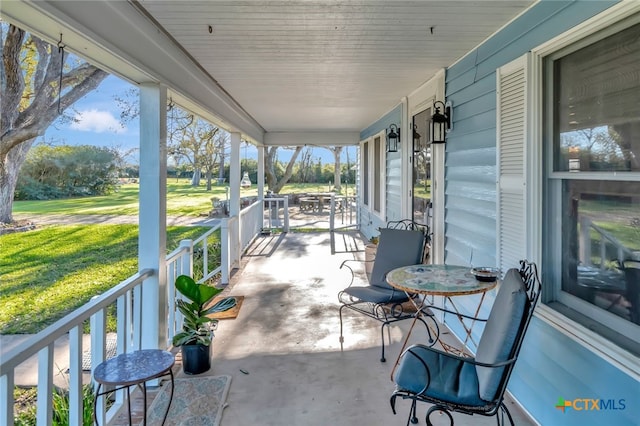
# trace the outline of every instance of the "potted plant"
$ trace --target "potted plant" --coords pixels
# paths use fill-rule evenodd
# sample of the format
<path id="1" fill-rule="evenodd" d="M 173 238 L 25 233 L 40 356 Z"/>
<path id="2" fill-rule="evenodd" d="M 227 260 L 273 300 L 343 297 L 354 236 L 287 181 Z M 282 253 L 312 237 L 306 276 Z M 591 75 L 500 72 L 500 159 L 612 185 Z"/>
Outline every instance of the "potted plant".
<path id="1" fill-rule="evenodd" d="M 200 374 L 210 369 L 211 346 L 213 335 L 213 331 L 218 320 L 208 316 L 217 312 L 222 312 L 232 308 L 236 305 L 236 299 L 232 297 L 224 298 L 208 308 L 206 306 L 222 289 L 196 283 L 192 277 L 185 275 L 181 275 L 176 278 L 175 286 L 180 293 L 189 300 L 177 299 L 177 307 L 184 317 L 182 330 L 173 337 L 173 346 L 181 347 L 183 370 L 186 374 Z"/>

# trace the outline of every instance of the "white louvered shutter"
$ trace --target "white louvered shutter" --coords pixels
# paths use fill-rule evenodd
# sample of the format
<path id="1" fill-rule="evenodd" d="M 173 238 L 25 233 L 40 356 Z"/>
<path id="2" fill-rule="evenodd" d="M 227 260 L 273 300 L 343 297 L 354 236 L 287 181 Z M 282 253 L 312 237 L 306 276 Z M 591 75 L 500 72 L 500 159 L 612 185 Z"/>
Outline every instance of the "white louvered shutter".
<path id="1" fill-rule="evenodd" d="M 499 267 L 504 273 L 510 268 L 519 266 L 519 260 L 526 258 L 527 248 L 527 225 L 529 221 L 529 207 L 527 203 L 527 133 L 527 96 L 528 86 L 527 63 L 528 57 L 525 55 L 497 70 L 497 163 L 497 259 Z"/>

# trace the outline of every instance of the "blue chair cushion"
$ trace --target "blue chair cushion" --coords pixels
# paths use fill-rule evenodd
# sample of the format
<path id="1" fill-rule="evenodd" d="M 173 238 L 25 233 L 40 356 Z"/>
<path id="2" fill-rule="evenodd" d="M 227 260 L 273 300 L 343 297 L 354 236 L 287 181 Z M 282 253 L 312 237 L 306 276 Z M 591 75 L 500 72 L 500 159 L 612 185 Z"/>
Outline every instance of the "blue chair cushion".
<path id="1" fill-rule="evenodd" d="M 487 403 L 478 397 L 478 380 L 474 365 L 449 356 L 444 353 L 419 345 L 413 345 L 404 353 L 394 378 L 398 389 L 444 401 L 471 406 L 483 406 Z M 427 377 L 427 370 L 424 365 L 428 365 L 429 375 Z M 428 388 L 424 389 L 429 378 Z"/>
<path id="2" fill-rule="evenodd" d="M 498 363 L 509 359 L 525 316 L 527 304 L 527 297 L 525 285 L 517 269 L 512 268 L 505 275 L 493 305 L 477 349 L 475 359 L 479 362 L 490 364 Z M 492 401 L 496 396 L 505 367 L 495 368 L 476 366 L 479 386 L 479 396 L 486 401 Z"/>
<path id="3" fill-rule="evenodd" d="M 360 287 L 355 286 L 344 289 L 344 293 L 348 294 L 356 298 L 366 302 L 376 303 L 400 303 L 408 300 L 408 298 L 403 291 L 396 290 L 373 286 Z"/>
<path id="4" fill-rule="evenodd" d="M 384 288 L 393 289 L 386 281 L 386 276 L 390 270 L 404 266 L 418 264 L 421 262 L 425 239 L 425 235 L 420 230 L 407 230 L 401 229 L 381 228 L 380 232 L 378 245 L 369 283 L 370 285 Z"/>

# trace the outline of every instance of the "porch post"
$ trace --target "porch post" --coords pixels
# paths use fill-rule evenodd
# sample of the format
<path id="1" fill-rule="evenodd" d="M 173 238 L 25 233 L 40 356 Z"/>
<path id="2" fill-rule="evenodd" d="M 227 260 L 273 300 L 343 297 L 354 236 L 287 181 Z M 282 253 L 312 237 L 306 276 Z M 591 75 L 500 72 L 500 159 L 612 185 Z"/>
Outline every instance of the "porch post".
<path id="1" fill-rule="evenodd" d="M 261 146 L 257 146 L 257 194 L 258 198 L 262 203 L 261 215 L 260 220 L 260 227 L 264 226 L 265 221 L 264 196 L 265 195 L 264 188 L 265 179 L 264 166 L 264 155 L 265 149 L 263 145 L 259 145 Z"/>
<path id="2" fill-rule="evenodd" d="M 258 199 L 262 200 L 264 197 L 264 185 L 265 181 L 264 176 L 265 178 L 264 167 L 264 153 L 265 149 L 264 146 L 257 146 L 257 183 Z"/>
<path id="3" fill-rule="evenodd" d="M 142 285 L 142 316 L 141 320 L 142 338 L 141 345 L 142 349 L 167 348 L 167 342 L 166 235 L 166 108 L 167 90 L 165 86 L 153 83 L 142 83 L 140 87 L 140 163 L 139 180 L 140 184 L 139 199 L 139 240 L 138 244 L 139 270 L 150 268 L 156 272 L 153 276 L 146 279 Z"/>
<path id="4" fill-rule="evenodd" d="M 241 245 L 241 234 L 242 230 L 239 216 L 240 208 L 240 198 L 241 164 L 240 150 L 241 140 L 241 134 L 237 132 L 230 132 L 231 151 L 230 154 L 229 180 L 230 186 L 229 217 L 236 219 L 229 222 L 230 229 L 229 236 L 231 239 L 229 242 L 231 265 L 232 268 L 239 265 Z"/>

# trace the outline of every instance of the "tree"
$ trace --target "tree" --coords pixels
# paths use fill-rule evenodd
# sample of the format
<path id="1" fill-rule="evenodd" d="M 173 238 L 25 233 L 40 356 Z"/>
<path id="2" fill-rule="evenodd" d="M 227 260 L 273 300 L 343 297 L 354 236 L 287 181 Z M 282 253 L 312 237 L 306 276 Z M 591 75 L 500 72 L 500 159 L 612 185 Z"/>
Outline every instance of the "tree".
<path id="1" fill-rule="evenodd" d="M 265 158 L 265 170 L 268 189 L 274 193 L 278 194 L 289 180 L 293 173 L 293 167 L 299 154 L 303 147 L 299 146 L 296 147 L 282 177 L 279 181 L 276 174 L 277 156 L 278 146 L 271 146 L 267 148 Z"/>
<path id="2" fill-rule="evenodd" d="M 19 172 L 29 150 L 37 137 L 42 136 L 47 128 L 70 106 L 98 86 L 109 74 L 85 62 L 80 63 L 64 54 L 64 49 L 58 49 L 13 25 L 2 23 L 2 68 L 0 73 L 2 94 L 0 104 L 2 113 L 0 120 L 0 222 L 9 223 L 13 221 L 12 211 L 15 189 Z"/>
<path id="3" fill-rule="evenodd" d="M 334 188 L 337 193 L 341 192 L 341 155 L 343 147 L 341 146 L 336 146 L 332 147 L 327 148 L 334 154 Z"/>
<path id="4" fill-rule="evenodd" d="M 39 144 L 30 150 L 24 163 L 16 185 L 15 198 L 19 200 L 50 199 L 79 196 L 105 195 L 114 191 L 118 183 L 118 164 L 122 163 L 119 152 L 116 148 L 97 147 L 88 145 L 76 146 L 51 146 Z"/>

